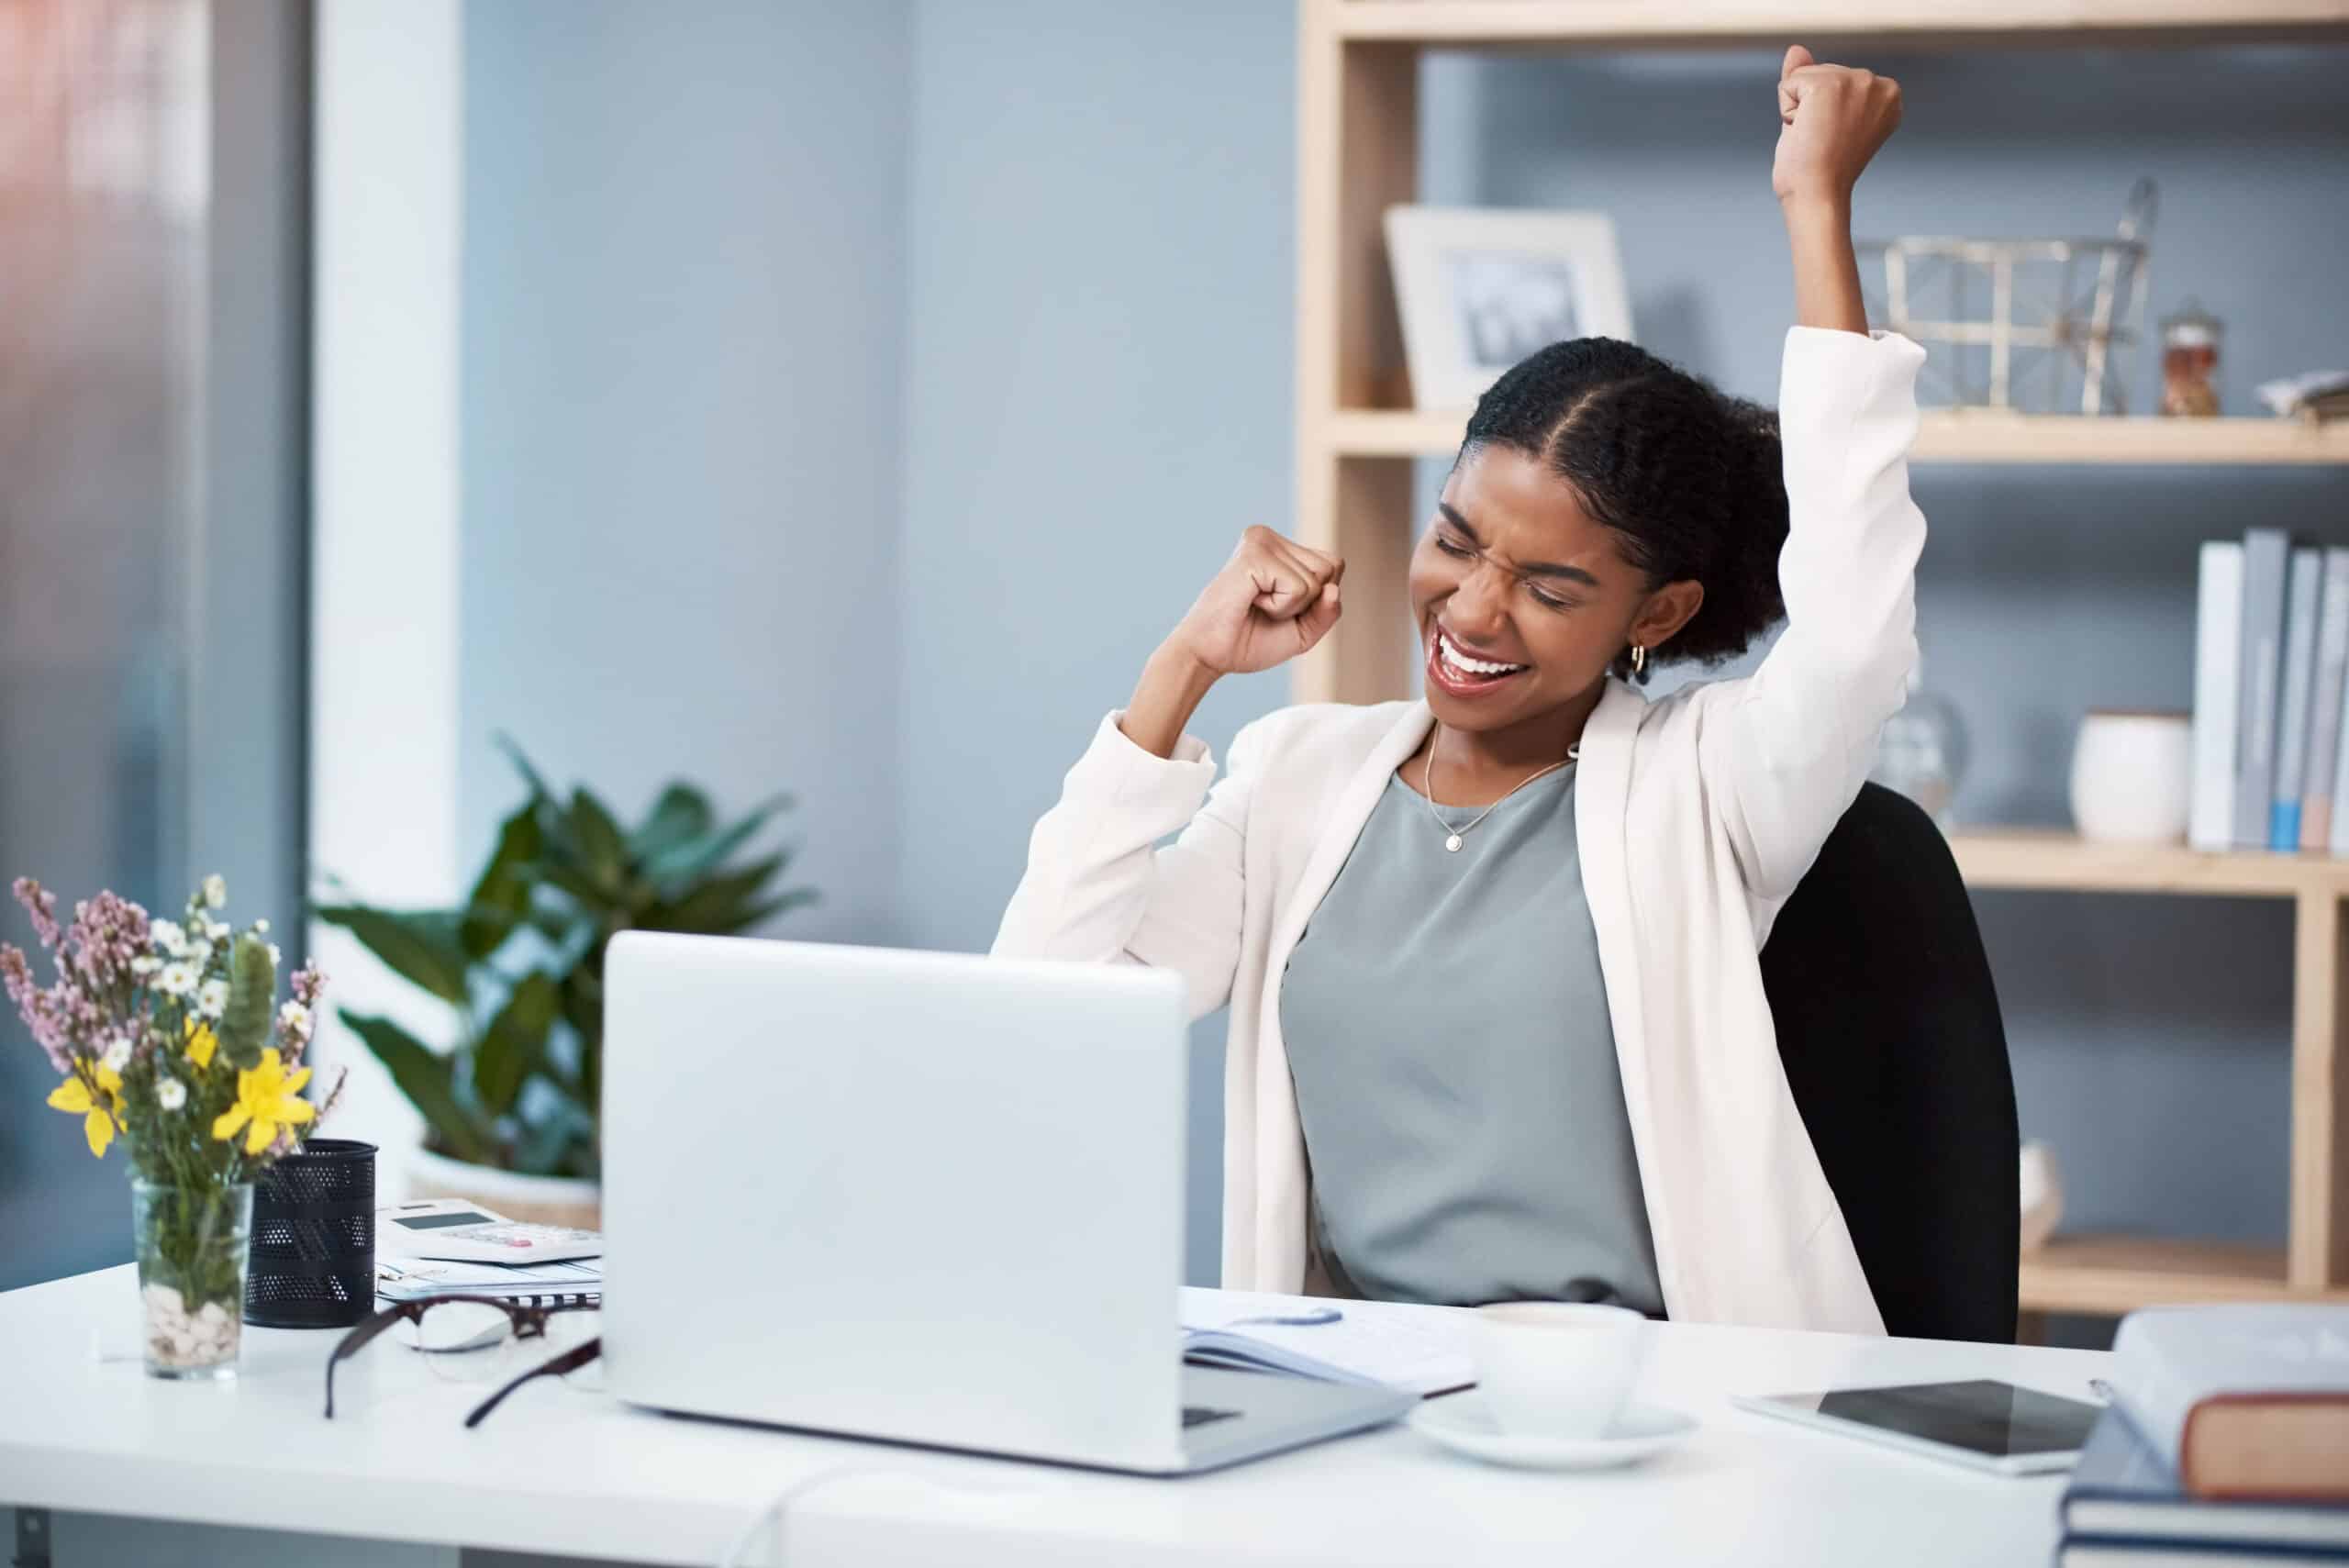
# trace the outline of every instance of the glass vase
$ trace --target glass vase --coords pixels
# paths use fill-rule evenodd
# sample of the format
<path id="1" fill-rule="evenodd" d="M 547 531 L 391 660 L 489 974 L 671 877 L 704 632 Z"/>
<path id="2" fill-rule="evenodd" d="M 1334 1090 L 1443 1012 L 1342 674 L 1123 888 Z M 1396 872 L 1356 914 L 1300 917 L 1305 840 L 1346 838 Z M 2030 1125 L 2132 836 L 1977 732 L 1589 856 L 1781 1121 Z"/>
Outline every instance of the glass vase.
<path id="1" fill-rule="evenodd" d="M 1913 799 L 1946 831 L 1950 826 L 1950 806 L 1965 773 L 1967 757 L 1967 732 L 1954 706 L 1936 693 L 1922 686 L 1921 658 L 1909 673 L 1906 703 L 1884 726 L 1870 779 Z"/>
<path id="2" fill-rule="evenodd" d="M 236 1377 L 240 1343 L 240 1321 L 246 1284 L 253 1193 L 251 1183 L 184 1185 L 132 1179 L 135 1255 L 141 1297 L 141 1329 L 146 1369 L 150 1375 L 170 1379 L 223 1380 Z"/>

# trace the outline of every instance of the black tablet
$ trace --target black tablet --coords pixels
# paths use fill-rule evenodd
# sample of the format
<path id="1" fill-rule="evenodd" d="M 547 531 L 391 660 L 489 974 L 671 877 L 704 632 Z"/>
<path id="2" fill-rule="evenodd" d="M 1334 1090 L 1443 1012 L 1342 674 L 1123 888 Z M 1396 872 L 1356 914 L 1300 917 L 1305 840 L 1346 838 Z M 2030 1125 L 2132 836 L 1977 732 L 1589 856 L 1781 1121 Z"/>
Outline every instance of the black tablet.
<path id="1" fill-rule="evenodd" d="M 2102 1409 L 2096 1405 L 1989 1379 L 1731 1398 L 1741 1407 L 2005 1474 L 2021 1474 L 2070 1469 Z"/>

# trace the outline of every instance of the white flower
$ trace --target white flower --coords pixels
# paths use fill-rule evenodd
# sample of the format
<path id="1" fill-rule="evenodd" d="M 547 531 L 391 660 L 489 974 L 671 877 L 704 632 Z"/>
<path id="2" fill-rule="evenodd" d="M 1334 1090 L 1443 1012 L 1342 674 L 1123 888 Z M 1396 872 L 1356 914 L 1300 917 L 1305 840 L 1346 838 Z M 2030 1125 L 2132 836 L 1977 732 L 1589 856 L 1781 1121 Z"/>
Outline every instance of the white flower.
<path id="1" fill-rule="evenodd" d="M 266 935 L 271 929 L 270 922 L 266 917 L 255 919 L 252 928 L 254 933 L 260 935 Z"/>
<path id="2" fill-rule="evenodd" d="M 281 1006 L 278 1017 L 281 1025 L 287 1033 L 298 1036 L 306 1036 L 311 1023 L 311 1017 L 307 1008 L 298 1002 L 289 1000 Z"/>
<path id="3" fill-rule="evenodd" d="M 272 943 L 267 945 L 267 950 L 273 968 L 282 967 L 282 951 L 277 944 Z"/>
<path id="4" fill-rule="evenodd" d="M 224 877 L 216 873 L 206 878 L 202 885 L 203 901 L 206 906 L 216 909 L 222 907 L 228 899 Z"/>
<path id="5" fill-rule="evenodd" d="M 183 998 L 195 989 L 199 982 L 199 972 L 194 965 L 183 961 L 171 963 L 162 968 L 157 981 L 158 987 L 168 995 Z"/>
<path id="6" fill-rule="evenodd" d="M 157 1085 L 157 1100 L 161 1108 L 167 1111 L 176 1111 L 185 1103 L 186 1090 L 184 1084 L 176 1078 L 165 1077 L 160 1080 Z"/>
<path id="7" fill-rule="evenodd" d="M 189 946 L 184 955 L 185 961 L 199 973 L 208 967 L 214 955 L 214 945 L 208 941 L 197 941 Z"/>
<path id="8" fill-rule="evenodd" d="M 215 979 L 203 983 L 198 992 L 197 1010 L 202 1017 L 217 1019 L 223 1013 L 229 995 L 229 985 L 226 980 Z"/>
<path id="9" fill-rule="evenodd" d="M 144 977 L 156 973 L 161 966 L 161 961 L 152 955 L 143 954 L 133 959 L 130 967 L 134 975 Z"/>
<path id="10" fill-rule="evenodd" d="M 150 921 L 149 939 L 151 944 L 164 953 L 174 958 L 184 956 L 187 949 L 186 933 L 177 923 L 166 920 Z"/>
<path id="11" fill-rule="evenodd" d="M 225 940 L 231 935 L 231 928 L 226 923 L 207 919 L 203 922 L 204 935 L 209 942 L 217 943 Z"/>
<path id="12" fill-rule="evenodd" d="M 103 1066 L 117 1073 L 128 1063 L 132 1051 L 132 1040 L 126 1036 L 114 1040 L 103 1054 L 101 1061 Z"/>

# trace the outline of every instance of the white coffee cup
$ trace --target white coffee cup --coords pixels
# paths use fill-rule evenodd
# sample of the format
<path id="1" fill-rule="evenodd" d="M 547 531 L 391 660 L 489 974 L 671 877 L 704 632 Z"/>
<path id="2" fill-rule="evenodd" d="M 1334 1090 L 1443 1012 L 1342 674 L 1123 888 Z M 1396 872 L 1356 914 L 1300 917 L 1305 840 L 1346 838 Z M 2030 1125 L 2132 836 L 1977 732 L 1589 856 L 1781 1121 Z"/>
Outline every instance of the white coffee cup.
<path id="1" fill-rule="evenodd" d="M 1476 1308 L 1474 1349 L 1480 1386 L 1496 1422 L 1509 1434 L 1586 1440 L 1606 1434 L 1636 1381 L 1648 1344 L 1647 1319 L 1633 1308 L 1597 1304 L 1517 1302 Z"/>

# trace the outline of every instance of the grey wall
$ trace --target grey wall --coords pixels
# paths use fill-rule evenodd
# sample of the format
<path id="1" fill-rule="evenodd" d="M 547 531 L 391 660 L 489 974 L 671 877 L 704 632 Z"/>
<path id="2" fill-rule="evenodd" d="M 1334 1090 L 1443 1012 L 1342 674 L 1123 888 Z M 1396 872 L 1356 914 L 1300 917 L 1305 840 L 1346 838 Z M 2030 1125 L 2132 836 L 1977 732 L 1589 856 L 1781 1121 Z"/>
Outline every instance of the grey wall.
<path id="1" fill-rule="evenodd" d="M 736 808 L 781 787 L 800 797 L 787 831 L 805 847 L 788 876 L 818 886 L 826 902 L 786 917 L 776 933 L 883 941 L 894 935 L 901 375 L 910 12 L 904 5 L 697 4 L 688 14 L 618 0 L 507 0 L 465 10 L 461 820 L 472 866 L 519 789 L 491 736 L 510 731 L 553 782 L 582 781 L 632 814 L 672 775 L 695 779 Z"/>
<path id="2" fill-rule="evenodd" d="M 974 7 L 948 1 L 920 6 L 916 39 L 908 279 L 907 438 L 902 594 L 902 913 L 913 944 L 983 949 L 1024 861 L 1025 836 L 1103 712 L 1125 700 L 1142 662 L 1252 523 L 1286 527 L 1290 506 L 1294 18 L 1289 7 L 1245 0 L 1100 4 L 1063 0 Z M 1192 1102 L 1191 1278 L 1213 1280 L 1218 1230 L 1221 1018 L 1197 1031 Z M 1230 683 L 1212 694 L 1197 727 L 1219 748 L 1241 722 L 1286 700 L 1281 675 Z"/>
<path id="3" fill-rule="evenodd" d="M 914 942 L 983 946 L 1023 861 L 1025 835 L 1101 711 L 1123 700 L 1140 662 L 1249 521 L 1285 526 L 1289 507 L 1294 48 L 1287 7 L 924 6 L 916 43 L 904 586 L 904 917 Z M 2343 53 L 2264 49 L 1885 57 L 1908 89 L 1909 123 L 1860 191 L 1860 232 L 2109 233 L 2131 180 L 2150 172 L 2164 184 L 2152 279 L 2156 314 L 2191 294 L 2230 322 L 2222 391 L 2236 412 L 2261 378 L 2349 360 L 2337 259 L 2349 246 L 2349 120 L 2337 107 Z M 2079 1223 L 2271 1240 L 2283 1234 L 2289 928 L 2282 909 L 2246 904 L 1984 895 L 1978 904 L 2009 1018 L 2026 1133 L 2056 1144 Z M 1919 469 L 1914 487 L 1934 529 L 1919 591 L 1930 674 L 1971 722 L 1977 757 L 1956 806 L 1966 821 L 2061 822 L 2072 728 L 2088 706 L 2187 706 L 2196 542 L 2260 520 L 2349 544 L 2340 473 Z M 1434 58 L 1423 86 L 1425 200 L 1606 207 L 1617 217 L 1642 340 L 1739 392 L 1771 397 L 1791 282 L 1769 177 L 1774 57 Z M 1194 1095 L 1193 1277 L 1212 1275 L 1219 1018 L 1202 1029 Z M 1218 690 L 1197 728 L 1219 748 L 1240 723 L 1286 699 L 1277 673 Z M 2150 356 L 2134 379 L 2141 407 L 2155 387 Z"/>

